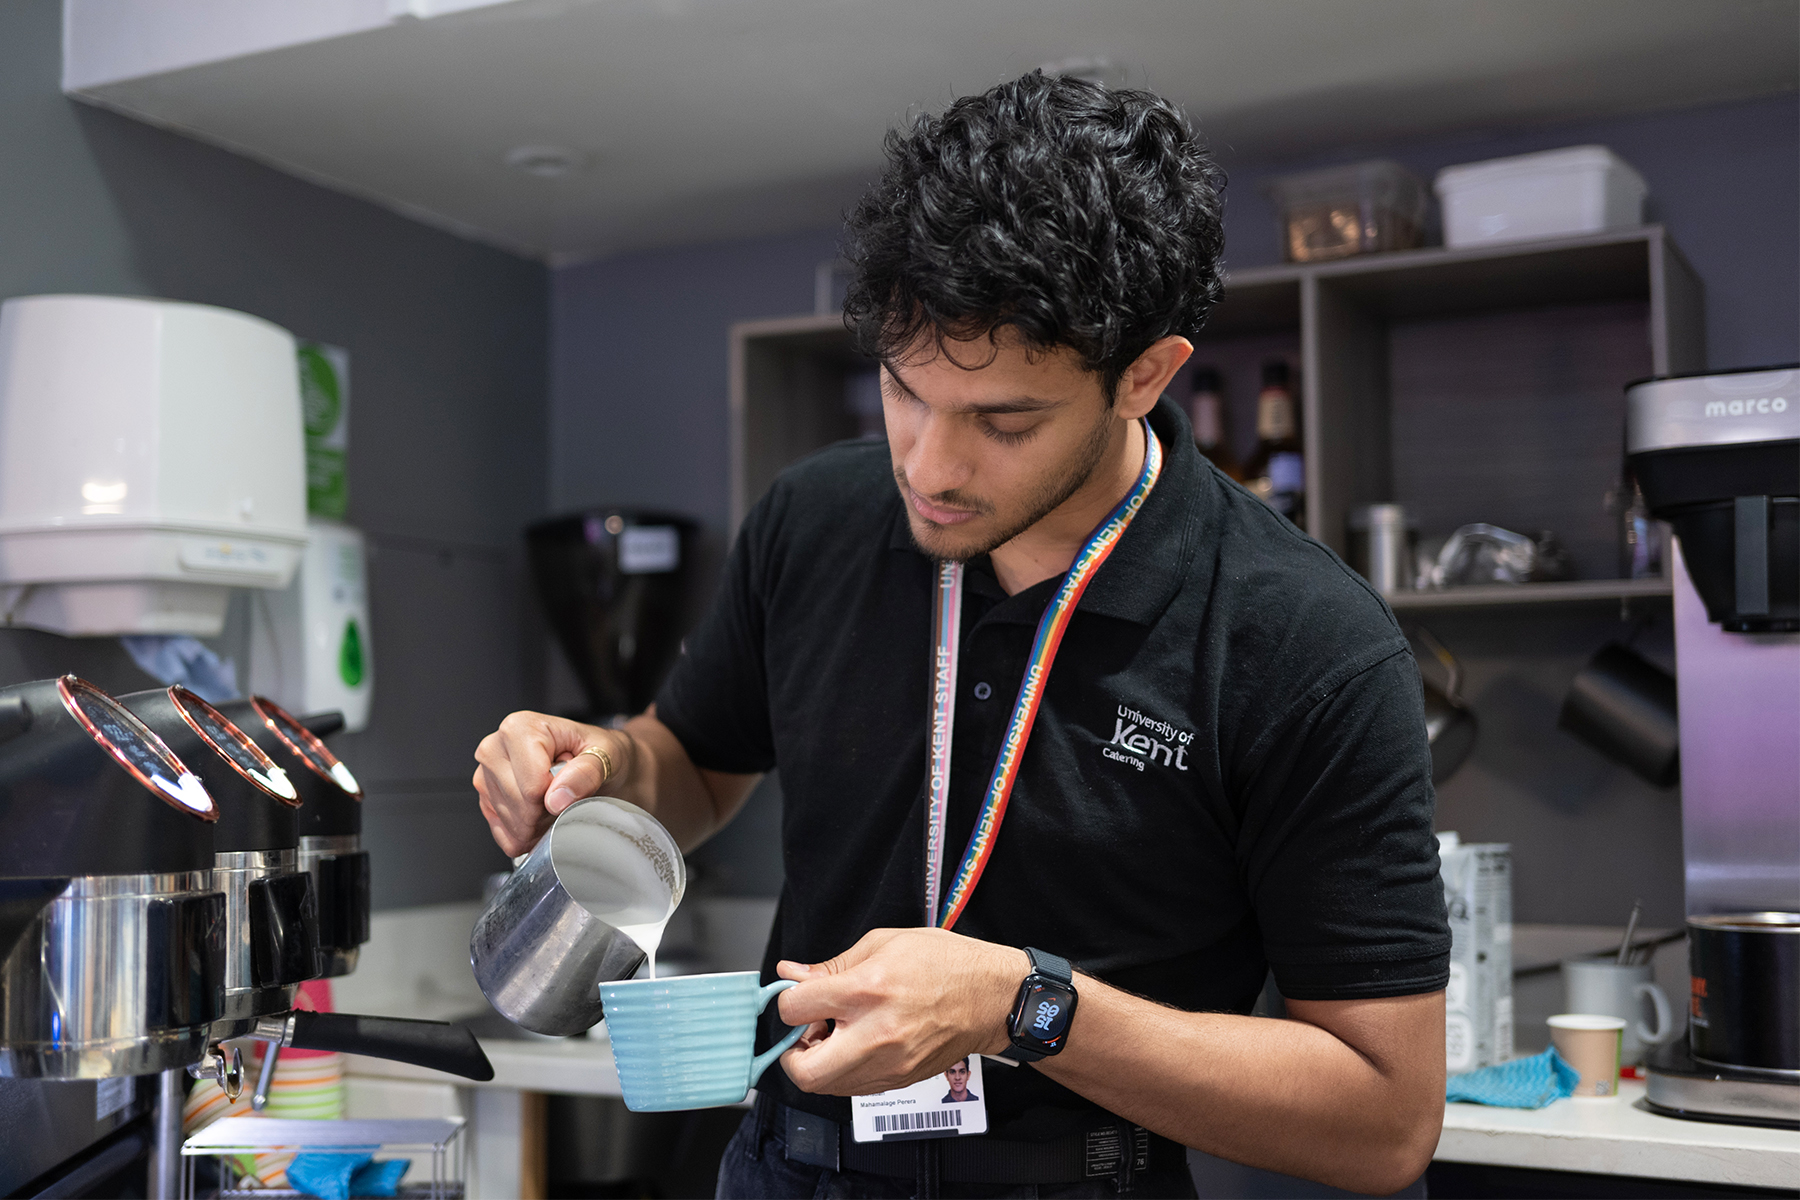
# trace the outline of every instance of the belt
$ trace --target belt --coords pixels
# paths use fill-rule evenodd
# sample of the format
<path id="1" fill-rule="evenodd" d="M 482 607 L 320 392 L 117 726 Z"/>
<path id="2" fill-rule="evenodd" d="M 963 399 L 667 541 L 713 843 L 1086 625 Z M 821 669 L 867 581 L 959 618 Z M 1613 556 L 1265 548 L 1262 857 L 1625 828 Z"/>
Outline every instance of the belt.
<path id="1" fill-rule="evenodd" d="M 929 1145 L 937 1156 L 935 1175 L 944 1182 L 1004 1184 L 1073 1183 L 1096 1177 L 1130 1176 L 1147 1171 L 1186 1170 L 1186 1151 L 1177 1143 L 1119 1118 L 1082 1133 L 1041 1141 L 1012 1141 L 981 1136 L 857 1143 L 846 1126 L 785 1105 L 759 1093 L 757 1119 L 784 1129 L 787 1159 L 807 1165 L 895 1177 L 914 1177 L 921 1172 L 921 1150 Z"/>

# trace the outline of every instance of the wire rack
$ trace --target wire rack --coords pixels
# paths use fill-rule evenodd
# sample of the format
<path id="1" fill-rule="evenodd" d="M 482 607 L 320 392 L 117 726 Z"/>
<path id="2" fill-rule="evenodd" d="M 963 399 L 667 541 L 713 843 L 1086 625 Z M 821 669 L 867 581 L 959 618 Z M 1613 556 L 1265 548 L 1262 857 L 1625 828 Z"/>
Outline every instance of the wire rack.
<path id="1" fill-rule="evenodd" d="M 219 1188 L 206 1196 L 267 1200 L 308 1195 L 297 1190 L 248 1186 L 237 1156 L 278 1152 L 373 1155 L 378 1159 L 411 1156 L 416 1162 L 397 1195 L 422 1200 L 461 1200 L 465 1193 L 464 1121 L 460 1118 L 321 1120 L 240 1117 L 222 1119 L 186 1139 L 182 1147 L 183 1163 L 181 1193 L 183 1200 L 198 1200 L 196 1163 L 207 1156 L 218 1162 Z M 415 1178 L 421 1174 L 421 1159 L 428 1159 L 428 1177 Z"/>

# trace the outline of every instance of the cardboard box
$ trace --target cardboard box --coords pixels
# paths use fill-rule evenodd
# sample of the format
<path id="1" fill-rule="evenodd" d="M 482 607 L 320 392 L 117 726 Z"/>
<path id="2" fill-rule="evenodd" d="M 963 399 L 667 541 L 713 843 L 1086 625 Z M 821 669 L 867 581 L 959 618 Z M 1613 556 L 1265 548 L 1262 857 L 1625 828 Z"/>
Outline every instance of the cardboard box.
<path id="1" fill-rule="evenodd" d="M 1455 833 L 1439 834 L 1441 870 L 1452 937 L 1450 978 L 1446 996 L 1446 1067 L 1452 1074 L 1508 1061 L 1513 1057 L 1512 968 L 1512 903 L 1509 844 L 1462 844 Z"/>

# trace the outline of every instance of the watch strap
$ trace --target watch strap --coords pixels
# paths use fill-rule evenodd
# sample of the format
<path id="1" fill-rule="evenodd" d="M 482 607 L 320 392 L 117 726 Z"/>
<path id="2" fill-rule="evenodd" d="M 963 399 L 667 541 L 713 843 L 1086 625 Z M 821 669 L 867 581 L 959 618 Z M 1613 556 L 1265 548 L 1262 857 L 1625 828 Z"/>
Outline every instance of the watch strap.
<path id="1" fill-rule="evenodd" d="M 1034 975 L 1043 975 L 1067 986 L 1073 987 L 1073 976 L 1072 965 L 1064 958 L 1030 946 L 1024 948 L 1031 965 L 1026 982 Z M 1048 1055 L 1012 1044 L 1000 1052 L 1000 1057 L 1019 1063 L 1039 1062 Z"/>
<path id="2" fill-rule="evenodd" d="M 1073 974 L 1072 965 L 1067 959 L 1033 947 L 1024 947 L 1032 966 L 1032 973 L 1045 975 L 1069 986 L 1073 986 Z"/>

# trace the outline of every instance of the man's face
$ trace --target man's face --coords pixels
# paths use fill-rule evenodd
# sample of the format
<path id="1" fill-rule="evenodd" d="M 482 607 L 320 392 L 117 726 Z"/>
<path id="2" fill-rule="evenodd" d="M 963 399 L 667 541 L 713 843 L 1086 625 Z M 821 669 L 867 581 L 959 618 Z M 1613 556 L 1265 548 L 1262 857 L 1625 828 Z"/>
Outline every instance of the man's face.
<path id="1" fill-rule="evenodd" d="M 1121 422 L 1107 400 L 1098 375 L 1083 369 L 1077 354 L 1065 348 L 1029 354 L 1017 337 L 1002 329 L 994 346 L 984 336 L 969 343 L 946 340 L 947 352 L 940 353 L 930 338 L 882 368 L 884 413 L 894 472 L 916 545 L 933 558 L 961 560 L 989 552 L 1026 530 L 1072 495 L 1092 473 Z M 985 364 L 969 370 L 957 363 Z"/>
<path id="2" fill-rule="evenodd" d="M 960 1093 L 966 1091 L 970 1075 L 970 1071 L 966 1060 L 960 1060 L 946 1071 L 946 1076 L 952 1093 Z"/>

